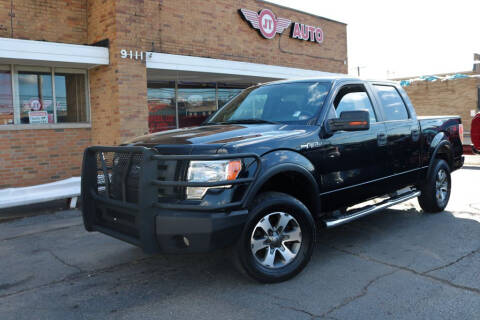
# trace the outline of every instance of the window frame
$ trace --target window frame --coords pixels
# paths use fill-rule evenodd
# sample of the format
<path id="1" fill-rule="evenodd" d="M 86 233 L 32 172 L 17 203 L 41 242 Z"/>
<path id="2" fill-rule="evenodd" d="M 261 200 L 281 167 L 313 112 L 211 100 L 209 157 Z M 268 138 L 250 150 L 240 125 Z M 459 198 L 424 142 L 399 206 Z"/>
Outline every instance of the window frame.
<path id="1" fill-rule="evenodd" d="M 13 119 L 14 121 L 15 113 L 14 97 L 13 95 L 14 91 L 13 90 L 13 82 L 12 65 L 1 64 L 0 67 L 0 71 L 5 71 L 9 72 L 10 78 L 10 92 L 12 96 L 12 99 L 11 104 L 12 102 Z M 0 124 L 0 127 L 5 126 L 11 126 L 15 124 Z"/>
<path id="2" fill-rule="evenodd" d="M 91 128 L 91 112 L 90 97 L 89 74 L 87 69 L 81 69 L 64 67 L 17 64 L 8 64 L 11 76 L 11 83 L 13 110 L 13 114 L 14 124 L 0 124 L 0 131 L 15 130 L 44 129 L 82 128 Z M 51 76 L 52 99 L 54 114 L 54 123 L 42 124 L 21 124 L 21 109 L 19 97 L 19 85 L 18 72 L 26 71 L 35 72 L 45 72 L 46 69 Z M 85 94 L 86 122 L 67 122 L 57 123 L 57 112 L 55 82 L 55 73 L 57 72 L 75 74 L 83 74 L 85 79 Z"/>
<path id="3" fill-rule="evenodd" d="M 381 113 L 382 113 L 383 122 L 387 123 L 391 122 L 410 121 L 414 119 L 409 107 L 408 106 L 404 98 L 400 92 L 399 91 L 396 85 L 392 83 L 384 83 L 372 82 L 374 83 L 370 83 L 373 92 L 377 101 L 378 107 L 379 108 Z M 388 120 L 387 117 L 382 101 L 376 89 L 376 86 L 389 87 L 393 88 L 400 98 L 403 104 L 409 118 L 403 119 Z"/>

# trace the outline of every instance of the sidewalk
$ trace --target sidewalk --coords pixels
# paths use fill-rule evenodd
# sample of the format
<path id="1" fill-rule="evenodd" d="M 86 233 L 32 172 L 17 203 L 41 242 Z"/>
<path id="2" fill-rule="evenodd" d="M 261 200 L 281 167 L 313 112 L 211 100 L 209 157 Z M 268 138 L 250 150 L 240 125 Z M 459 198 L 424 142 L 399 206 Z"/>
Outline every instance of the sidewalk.
<path id="1" fill-rule="evenodd" d="M 464 165 L 467 166 L 480 166 L 480 155 L 465 155 L 465 161 Z"/>

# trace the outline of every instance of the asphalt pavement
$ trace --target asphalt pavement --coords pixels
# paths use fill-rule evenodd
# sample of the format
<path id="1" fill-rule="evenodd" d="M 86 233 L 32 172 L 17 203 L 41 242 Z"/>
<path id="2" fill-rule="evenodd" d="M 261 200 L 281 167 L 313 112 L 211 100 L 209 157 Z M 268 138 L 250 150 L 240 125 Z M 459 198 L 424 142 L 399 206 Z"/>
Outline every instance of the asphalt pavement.
<path id="1" fill-rule="evenodd" d="M 338 228 L 321 232 L 312 260 L 305 270 L 294 279 L 280 284 L 259 284 L 239 274 L 231 265 L 226 249 L 209 254 L 145 256 L 139 249 L 101 234 L 84 232 L 79 212 L 72 210 L 0 223 L 0 319 L 303 319 L 480 319 L 480 166 L 470 165 L 454 173 L 451 201 L 445 212 L 433 215 L 421 213 L 415 200 L 397 206 Z"/>

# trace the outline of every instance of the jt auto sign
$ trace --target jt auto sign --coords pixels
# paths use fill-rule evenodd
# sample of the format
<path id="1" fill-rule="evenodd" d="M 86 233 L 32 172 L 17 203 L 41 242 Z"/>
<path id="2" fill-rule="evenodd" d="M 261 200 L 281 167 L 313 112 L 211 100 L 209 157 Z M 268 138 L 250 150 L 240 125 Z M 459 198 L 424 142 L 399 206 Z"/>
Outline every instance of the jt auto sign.
<path id="1" fill-rule="evenodd" d="M 238 11 L 252 27 L 254 29 L 258 30 L 263 37 L 267 39 L 273 39 L 277 33 L 282 34 L 286 28 L 292 25 L 291 28 L 290 37 L 301 40 L 314 42 L 321 44 L 324 38 L 323 30 L 317 26 L 312 26 L 292 21 L 288 19 L 279 17 L 277 18 L 271 10 L 267 9 L 263 9 L 258 12 L 242 8 Z"/>

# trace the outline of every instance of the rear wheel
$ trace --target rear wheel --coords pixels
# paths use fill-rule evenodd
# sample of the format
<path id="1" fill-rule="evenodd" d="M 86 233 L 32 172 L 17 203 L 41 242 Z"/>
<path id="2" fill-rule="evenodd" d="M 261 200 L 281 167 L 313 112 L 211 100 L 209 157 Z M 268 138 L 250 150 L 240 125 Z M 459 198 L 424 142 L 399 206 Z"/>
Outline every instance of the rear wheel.
<path id="1" fill-rule="evenodd" d="M 421 188 L 422 193 L 418 200 L 419 204 L 425 213 L 435 213 L 443 211 L 446 207 L 449 200 L 451 188 L 451 182 L 450 169 L 446 161 L 438 158 L 433 165 L 431 175 L 427 179 L 426 183 Z"/>
<path id="2" fill-rule="evenodd" d="M 237 265 L 241 271 L 261 282 L 279 282 L 284 281 L 298 274 L 306 265 L 310 259 L 313 251 L 315 235 L 315 223 L 308 209 L 297 199 L 287 194 L 276 192 L 266 192 L 257 197 L 251 210 L 251 214 L 244 228 L 242 235 L 234 249 L 234 254 L 237 261 Z"/>

